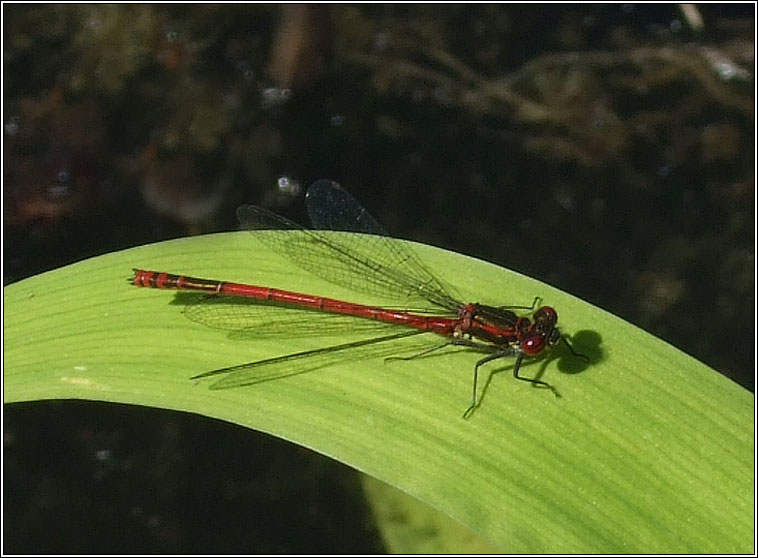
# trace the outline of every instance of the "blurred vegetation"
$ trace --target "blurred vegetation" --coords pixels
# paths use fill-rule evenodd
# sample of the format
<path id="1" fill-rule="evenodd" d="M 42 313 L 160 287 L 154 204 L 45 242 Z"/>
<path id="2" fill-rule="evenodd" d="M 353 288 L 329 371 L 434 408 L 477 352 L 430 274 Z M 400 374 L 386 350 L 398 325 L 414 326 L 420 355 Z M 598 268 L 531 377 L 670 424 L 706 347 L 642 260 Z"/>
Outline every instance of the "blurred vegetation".
<path id="1" fill-rule="evenodd" d="M 609 310 L 663 338 L 753 390 L 754 386 L 754 115 L 754 18 L 751 4 L 675 5 L 220 5 L 4 5 L 4 280 L 8 282 L 89 256 L 169 237 L 234 228 L 234 208 L 241 203 L 259 203 L 302 220 L 301 190 L 315 179 L 327 177 L 343 182 L 395 234 L 468 253 L 532 275 Z M 10 465 L 25 469 L 19 447 L 36 439 L 20 435 L 20 415 L 6 414 Z M 183 536 L 163 540 L 160 526 L 144 523 L 155 540 L 142 551 L 193 552 Z M 5 515 L 33 522 L 35 506 L 57 506 L 69 499 L 37 494 Z M 30 551 L 35 527 L 14 551 Z"/>

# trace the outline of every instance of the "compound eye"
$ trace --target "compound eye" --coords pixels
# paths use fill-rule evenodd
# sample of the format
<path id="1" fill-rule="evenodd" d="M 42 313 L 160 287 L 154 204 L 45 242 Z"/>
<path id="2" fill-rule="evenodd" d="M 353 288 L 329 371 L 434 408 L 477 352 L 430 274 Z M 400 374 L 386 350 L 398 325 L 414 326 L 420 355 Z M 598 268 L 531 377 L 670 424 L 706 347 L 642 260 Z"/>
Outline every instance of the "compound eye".
<path id="1" fill-rule="evenodd" d="M 555 324 L 558 319 L 557 312 L 551 307 L 547 306 L 543 306 L 535 312 L 533 317 L 535 322 Z"/>
<path id="2" fill-rule="evenodd" d="M 522 340 L 521 351 L 528 356 L 535 356 L 539 354 L 545 347 L 545 340 L 544 336 L 540 335 L 531 335 L 526 337 Z"/>

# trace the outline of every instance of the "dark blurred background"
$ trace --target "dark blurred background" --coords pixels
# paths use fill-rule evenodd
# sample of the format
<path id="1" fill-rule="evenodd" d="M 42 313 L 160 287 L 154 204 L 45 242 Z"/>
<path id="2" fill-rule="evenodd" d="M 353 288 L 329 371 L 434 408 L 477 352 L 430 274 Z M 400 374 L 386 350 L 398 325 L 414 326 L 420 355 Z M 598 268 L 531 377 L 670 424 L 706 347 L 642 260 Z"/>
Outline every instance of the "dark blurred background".
<path id="1" fill-rule="evenodd" d="M 4 5 L 3 268 L 5 284 L 91 256 L 163 239 L 235 228 L 234 208 L 252 202 L 303 221 L 302 191 L 316 178 L 334 178 L 356 195 L 393 234 L 473 255 L 541 279 L 622 317 L 684 350 L 747 388 L 754 390 L 754 229 L 755 225 L 754 4 L 716 5 L 247 5 Z M 304 552 L 353 553 L 382 550 L 381 543 L 359 492 L 357 479 L 346 468 L 282 442 L 214 421 L 160 411 L 91 403 L 49 402 L 4 408 L 4 549 L 9 552 Z"/>

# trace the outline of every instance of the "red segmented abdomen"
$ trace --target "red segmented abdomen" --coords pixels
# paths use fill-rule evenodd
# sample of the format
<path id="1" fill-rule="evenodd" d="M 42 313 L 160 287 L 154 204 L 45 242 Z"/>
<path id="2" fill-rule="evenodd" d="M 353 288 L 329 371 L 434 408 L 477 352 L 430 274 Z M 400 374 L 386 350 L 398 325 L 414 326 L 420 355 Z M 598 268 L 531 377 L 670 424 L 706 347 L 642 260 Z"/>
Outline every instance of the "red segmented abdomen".
<path id="1" fill-rule="evenodd" d="M 459 322 L 458 318 L 432 317 L 342 301 L 334 299 L 268 287 L 203 279 L 160 272 L 141 270 L 135 270 L 132 282 L 136 286 L 153 288 L 204 292 L 213 294 L 235 296 L 279 303 L 297 307 L 315 309 L 330 313 L 348 315 L 424 330 L 447 336 L 453 335 Z"/>

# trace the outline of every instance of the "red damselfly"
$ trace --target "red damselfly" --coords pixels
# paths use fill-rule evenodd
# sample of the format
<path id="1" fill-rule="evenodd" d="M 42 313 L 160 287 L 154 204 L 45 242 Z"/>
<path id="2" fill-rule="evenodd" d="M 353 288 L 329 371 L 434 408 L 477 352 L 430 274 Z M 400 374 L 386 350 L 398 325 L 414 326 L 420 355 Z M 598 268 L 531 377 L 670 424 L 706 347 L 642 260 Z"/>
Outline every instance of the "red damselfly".
<path id="1" fill-rule="evenodd" d="M 448 346 L 464 346 L 487 355 L 475 363 L 471 404 L 463 415 L 467 417 L 478 407 L 477 390 L 479 368 L 486 363 L 507 356 L 516 356 L 513 373 L 516 379 L 549 389 L 558 397 L 556 389 L 546 382 L 520 375 L 523 358 L 539 356 L 562 340 L 575 356 L 587 358 L 574 352 L 556 327 L 558 316 L 551 306 L 537 306 L 537 298 L 530 307 L 498 307 L 477 303 L 461 303 L 449 287 L 429 270 L 407 244 L 388 237 L 382 228 L 353 197 L 332 180 L 319 180 L 310 187 L 306 195 L 307 211 L 315 229 L 305 229 L 285 218 L 260 207 L 247 205 L 238 208 L 237 216 L 244 227 L 258 231 L 259 238 L 272 249 L 288 257 L 300 267 L 334 283 L 387 300 L 401 301 L 403 310 L 387 305 L 372 306 L 262 286 L 197 278 L 141 269 L 135 270 L 131 282 L 135 286 L 198 292 L 209 295 L 189 304 L 185 311 L 191 319 L 207 325 L 241 332 L 265 327 L 260 322 L 261 310 L 277 308 L 278 317 L 270 320 L 288 323 L 293 335 L 297 335 L 297 310 L 314 310 L 326 316 L 342 316 L 352 324 L 369 321 L 394 327 L 390 334 L 205 372 L 191 378 L 198 379 L 223 375 L 211 388 L 238 387 L 288 375 L 294 362 L 314 360 L 319 356 L 431 332 L 443 337 L 445 341 L 410 357 L 391 357 L 395 359 L 415 358 Z M 245 301 L 255 301 L 255 306 L 240 305 Z M 344 235 L 334 231 L 361 233 Z M 282 318 L 282 309 L 289 315 Z"/>

